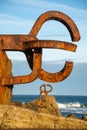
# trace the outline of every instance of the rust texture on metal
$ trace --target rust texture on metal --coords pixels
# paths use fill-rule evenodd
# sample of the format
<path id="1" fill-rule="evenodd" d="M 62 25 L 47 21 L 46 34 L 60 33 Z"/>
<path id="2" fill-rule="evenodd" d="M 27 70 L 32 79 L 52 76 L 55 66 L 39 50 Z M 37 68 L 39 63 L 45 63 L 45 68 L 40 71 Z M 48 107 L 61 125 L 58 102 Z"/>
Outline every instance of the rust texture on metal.
<path id="1" fill-rule="evenodd" d="M 52 91 L 52 86 L 49 84 L 45 85 L 47 84 L 42 84 L 40 87 L 40 100 L 42 100 L 44 95 L 44 100 L 46 98 L 48 94 L 48 93 Z M 46 90 L 47 85 L 50 89 L 48 90 Z M 42 95 L 43 95 L 43 96 L 42 97 Z"/>
<path id="2" fill-rule="evenodd" d="M 20 51 L 24 53 L 25 55 L 30 68 L 31 68 L 32 72 L 30 74 L 26 75 L 19 76 L 5 75 L 4 77 L 4 72 L 0 80 L 0 85 L 2 86 L 6 86 L 17 84 L 22 84 L 31 82 L 38 78 L 45 81 L 50 82 L 59 82 L 63 80 L 69 76 L 72 70 L 73 66 L 73 62 L 67 61 L 66 61 L 64 66 L 63 69 L 58 72 L 54 73 L 50 73 L 46 71 L 42 68 L 42 49 L 45 48 L 61 49 L 63 50 L 75 52 L 77 47 L 78 46 L 73 43 L 64 41 L 50 40 L 41 40 L 37 38 L 37 35 L 41 28 L 44 23 L 49 20 L 55 20 L 60 22 L 65 25 L 69 32 L 71 37 L 71 39 L 74 43 L 74 41 L 79 41 L 80 37 L 79 31 L 76 25 L 72 19 L 65 14 L 61 12 L 55 11 L 50 11 L 43 13 L 36 21 L 34 25 L 29 34 L 25 35 L 0 35 L 0 52 L 7 53 L 4 51 Z M 1 60 L 5 61 L 4 60 L 4 58 L 0 53 Z M 4 62 L 3 64 L 5 64 Z M 5 71 L 4 69 L 3 71 Z"/>

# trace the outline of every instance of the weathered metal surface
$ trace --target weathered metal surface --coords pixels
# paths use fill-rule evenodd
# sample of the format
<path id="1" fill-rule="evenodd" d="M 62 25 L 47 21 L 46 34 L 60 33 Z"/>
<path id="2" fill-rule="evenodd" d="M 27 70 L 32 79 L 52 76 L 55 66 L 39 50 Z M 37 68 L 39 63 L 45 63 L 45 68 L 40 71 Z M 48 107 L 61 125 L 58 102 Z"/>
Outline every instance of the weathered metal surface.
<path id="1" fill-rule="evenodd" d="M 71 36 L 72 41 L 77 41 L 80 39 L 80 35 L 78 29 L 72 19 L 66 15 L 60 12 L 54 11 L 48 11 L 40 16 L 37 20 L 30 32 L 29 35 L 0 35 L 0 49 L 3 51 L 21 51 L 25 53 L 28 63 L 32 70 L 31 74 L 22 76 L 10 77 L 11 78 L 5 77 L 3 77 L 1 81 L 1 84 L 4 85 L 17 84 L 21 84 L 31 82 L 35 80 L 37 78 L 39 78 L 45 81 L 52 82 L 58 82 L 65 79 L 71 72 L 72 71 L 73 63 L 68 61 L 66 62 L 64 67 L 60 72 L 54 73 L 49 73 L 42 69 L 42 48 L 53 48 L 66 50 L 71 51 L 76 51 L 76 47 L 77 47 L 75 44 L 62 41 L 48 40 L 38 40 L 36 37 L 40 29 L 44 22 L 45 22 L 48 20 L 55 20 L 59 21 L 65 25 L 69 31 Z"/>
<path id="2" fill-rule="evenodd" d="M 58 72 L 54 73 L 50 73 L 45 71 L 42 67 L 42 49 L 45 48 L 61 49 L 69 51 L 75 52 L 76 50 L 77 45 L 74 44 L 70 42 L 61 41 L 53 40 L 39 40 L 37 37 L 37 35 L 42 26 L 46 21 L 51 20 L 56 20 L 60 22 L 65 25 L 69 32 L 71 37 L 71 39 L 74 43 L 74 41 L 79 41 L 80 37 L 80 35 L 77 27 L 71 18 L 69 17 L 65 14 L 60 12 L 54 11 L 48 11 L 40 16 L 35 23 L 33 27 L 28 35 L 0 35 L 0 51 L 4 53 L 6 52 L 4 51 L 20 51 L 24 53 L 28 62 L 29 65 L 32 71 L 31 73 L 27 75 L 17 76 L 12 76 L 5 75 L 4 77 L 4 72 L 0 80 L 0 85 L 4 86 L 7 85 L 22 84 L 31 82 L 38 78 L 45 81 L 50 82 L 59 82 L 63 80 L 68 77 L 72 70 L 73 66 L 73 62 L 67 61 L 66 61 L 64 66 L 62 70 Z M 0 55 L 2 58 L 0 59 L 4 61 L 2 55 Z"/>
<path id="3" fill-rule="evenodd" d="M 4 51 L 0 51 L 0 82 L 3 76 L 5 79 L 8 75 L 9 79 L 12 75 L 12 66 L 11 62 L 8 58 L 5 52 Z M 12 89 L 13 85 L 1 85 L 0 83 L 0 104 L 8 104 L 12 98 Z"/>
<path id="4" fill-rule="evenodd" d="M 40 100 L 42 100 L 44 96 L 44 99 L 47 97 L 48 93 L 52 91 L 52 86 L 49 84 L 45 85 L 47 84 L 42 84 L 40 87 Z M 50 89 L 48 90 L 46 90 L 47 85 Z"/>

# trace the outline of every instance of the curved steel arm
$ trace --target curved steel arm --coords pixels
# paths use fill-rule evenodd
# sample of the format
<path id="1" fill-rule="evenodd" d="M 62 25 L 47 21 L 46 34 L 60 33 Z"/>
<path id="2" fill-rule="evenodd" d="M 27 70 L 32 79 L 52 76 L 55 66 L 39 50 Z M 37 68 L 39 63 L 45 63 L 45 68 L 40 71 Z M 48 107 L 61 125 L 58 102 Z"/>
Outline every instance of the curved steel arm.
<path id="1" fill-rule="evenodd" d="M 42 80 L 49 82 L 59 82 L 63 80 L 69 76 L 72 70 L 73 66 L 73 62 L 66 61 L 65 64 L 64 68 L 59 72 L 55 73 L 49 73 L 45 71 L 42 69 L 41 70 L 39 74 L 39 78 Z"/>
<path id="2" fill-rule="evenodd" d="M 37 19 L 37 20 L 34 25 L 29 34 L 30 35 L 35 36 L 36 37 L 39 31 L 44 23 L 49 20 L 55 20 L 59 21 L 65 25 L 69 31 L 71 36 L 72 41 L 79 41 L 80 38 L 80 34 L 78 29 L 76 25 L 72 19 L 68 16 L 65 14 L 61 12 L 55 11 L 49 11 L 44 13 Z"/>

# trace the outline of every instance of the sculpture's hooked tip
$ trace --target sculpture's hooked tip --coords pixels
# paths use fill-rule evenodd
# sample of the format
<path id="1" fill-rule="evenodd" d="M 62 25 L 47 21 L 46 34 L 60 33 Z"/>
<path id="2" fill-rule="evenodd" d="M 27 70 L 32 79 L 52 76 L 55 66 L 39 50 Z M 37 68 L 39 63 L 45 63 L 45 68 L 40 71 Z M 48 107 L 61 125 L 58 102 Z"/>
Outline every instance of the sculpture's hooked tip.
<path id="1" fill-rule="evenodd" d="M 58 11 L 52 10 L 53 11 L 48 11 L 40 15 L 34 25 L 29 34 L 30 35 L 37 36 L 37 35 L 41 28 L 44 23 L 49 20 L 55 20 L 60 22 L 65 25 L 68 30 L 69 30 L 71 37 L 72 41 L 74 42 L 75 41 L 79 41 L 80 39 L 80 34 L 76 24 L 75 23 L 70 17 L 63 13 Z"/>

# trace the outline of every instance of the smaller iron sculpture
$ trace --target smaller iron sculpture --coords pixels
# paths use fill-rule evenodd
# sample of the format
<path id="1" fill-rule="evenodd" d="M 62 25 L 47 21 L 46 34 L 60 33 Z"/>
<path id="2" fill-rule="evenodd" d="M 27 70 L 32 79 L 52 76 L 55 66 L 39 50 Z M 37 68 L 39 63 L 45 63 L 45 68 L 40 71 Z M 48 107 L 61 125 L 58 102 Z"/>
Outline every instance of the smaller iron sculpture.
<path id="1" fill-rule="evenodd" d="M 78 41 L 79 41 L 80 37 L 80 35 L 77 27 L 73 20 L 65 14 L 61 12 L 55 11 L 48 11 L 40 16 L 35 23 L 33 27 L 28 35 L 0 35 L 0 58 L 1 56 L 0 62 L 3 64 L 1 65 L 2 71 L 2 75 L 0 78 L 0 98 L 3 99 L 3 95 L 4 95 L 7 90 L 8 92 L 7 88 L 12 89 L 12 85 L 17 84 L 23 84 L 31 82 L 38 78 L 45 81 L 50 82 L 59 82 L 63 80 L 69 76 L 72 70 L 73 66 L 73 62 L 67 61 L 65 63 L 64 67 L 61 71 L 54 73 L 50 73 L 45 71 L 42 67 L 42 48 L 47 48 L 60 49 L 75 52 L 76 50 L 77 45 L 74 44 L 70 42 L 61 41 L 51 40 L 40 40 L 36 37 L 39 31 L 44 23 L 49 20 L 55 20 L 60 22 L 65 25 L 69 32 L 72 40 L 73 42 Z M 32 71 L 31 73 L 27 75 L 17 76 L 8 75 L 8 73 L 6 73 L 8 69 L 7 63 L 6 62 L 6 58 L 8 59 L 5 51 L 20 51 L 24 53 L 26 57 L 28 63 Z M 5 102 L 1 100 L 0 99 L 0 104 Z M 5 88 L 3 93 L 2 89 Z M 6 100 L 6 97 L 5 99 L 3 100 Z M 7 98 L 8 99 L 8 96 Z"/>
<path id="2" fill-rule="evenodd" d="M 44 95 L 44 100 L 46 98 L 48 94 L 48 93 L 52 91 L 52 86 L 49 84 L 45 85 L 47 84 L 42 84 L 40 87 L 40 100 L 42 100 Z M 48 90 L 46 90 L 47 85 L 50 89 Z"/>

